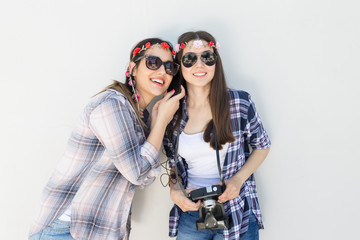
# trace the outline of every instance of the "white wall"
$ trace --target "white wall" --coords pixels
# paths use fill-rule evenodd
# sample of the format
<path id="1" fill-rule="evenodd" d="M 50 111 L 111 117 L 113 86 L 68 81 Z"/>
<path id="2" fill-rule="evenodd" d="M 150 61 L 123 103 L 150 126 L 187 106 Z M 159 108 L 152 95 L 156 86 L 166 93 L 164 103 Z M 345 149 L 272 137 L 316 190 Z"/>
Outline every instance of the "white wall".
<path id="1" fill-rule="evenodd" d="M 91 97 L 114 79 L 122 80 L 130 49 L 137 42 L 145 37 L 158 36 L 175 42 L 177 36 L 186 31 L 204 29 L 213 34 L 222 45 L 221 52 L 229 87 L 247 90 L 251 93 L 271 138 L 273 146 L 268 158 L 256 173 L 260 203 L 264 214 L 265 230 L 259 232 L 262 240 L 298 239 L 354 239 L 358 235 L 359 213 L 360 179 L 358 173 L 360 169 L 359 136 L 360 29 L 359 1 L 353 0 L 314 0 L 202 1 L 150 1 L 38 0 L 32 1 L 14 0 L 0 2 L 0 68 L 1 90 L 0 99 L 1 167 L 0 230 L 2 239 L 25 239 L 27 234 L 34 207 L 38 204 L 40 193 L 64 149 L 68 137 L 82 108 Z M 137 192 L 134 204 L 132 240 L 149 239 L 167 239 L 167 218 L 171 203 L 167 188 L 163 188 L 158 178 L 149 189 Z"/>

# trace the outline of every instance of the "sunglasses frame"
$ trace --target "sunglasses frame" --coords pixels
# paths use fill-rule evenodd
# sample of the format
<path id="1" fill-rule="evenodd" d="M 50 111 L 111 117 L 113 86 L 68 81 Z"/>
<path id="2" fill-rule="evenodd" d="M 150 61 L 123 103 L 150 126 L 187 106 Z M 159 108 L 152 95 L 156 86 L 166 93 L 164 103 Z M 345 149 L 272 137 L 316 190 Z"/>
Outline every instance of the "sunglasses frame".
<path id="1" fill-rule="evenodd" d="M 180 65 L 173 61 L 168 60 L 170 61 L 163 62 L 160 57 L 152 55 L 144 55 L 133 61 L 136 62 L 144 58 L 145 58 L 146 61 L 145 62 L 146 67 L 150 70 L 156 71 L 157 70 L 163 65 L 165 69 L 166 74 L 173 76 L 174 76 L 178 73 L 180 66 Z M 150 57 L 153 57 L 160 60 L 161 64 L 160 66 L 159 66 L 155 69 L 150 68 L 147 63 L 147 59 Z M 174 64 L 174 68 L 175 72 L 174 74 L 171 74 L 167 71 L 168 69 L 165 64 L 170 62 Z"/>
<path id="2" fill-rule="evenodd" d="M 181 59 L 181 62 L 184 67 L 189 68 L 193 67 L 197 62 L 199 59 L 200 58 L 201 60 L 205 65 L 210 67 L 211 66 L 215 65 L 217 60 L 217 56 L 216 53 L 209 50 L 205 51 L 200 54 L 196 54 L 192 52 L 189 52 L 183 55 Z M 186 55 L 189 55 L 191 54 L 195 55 L 196 58 L 194 59 L 197 60 L 193 62 L 191 66 L 188 66 L 184 64 L 184 57 L 185 59 Z M 205 62 L 203 57 L 201 56 L 204 54 L 206 54 L 209 53 L 213 54 L 215 58 L 214 63 L 208 64 L 210 62 Z"/>

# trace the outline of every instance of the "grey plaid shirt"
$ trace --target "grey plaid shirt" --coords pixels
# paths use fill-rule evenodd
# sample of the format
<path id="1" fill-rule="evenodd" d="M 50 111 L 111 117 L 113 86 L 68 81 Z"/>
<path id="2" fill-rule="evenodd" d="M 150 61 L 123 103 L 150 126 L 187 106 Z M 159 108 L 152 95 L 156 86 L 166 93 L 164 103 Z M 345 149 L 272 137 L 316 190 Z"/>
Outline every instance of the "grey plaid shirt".
<path id="1" fill-rule="evenodd" d="M 155 147 L 146 141 L 145 133 L 130 103 L 122 94 L 114 90 L 108 90 L 93 98 L 85 108 L 78 123 L 72 133 L 64 155 L 52 175 L 43 192 L 40 207 L 36 214 L 31 228 L 30 235 L 34 234 L 48 226 L 61 215 L 67 208 L 71 206 L 71 235 L 76 239 L 82 240 L 89 239 L 104 239 L 108 240 L 117 239 L 123 239 L 128 233 L 126 226 L 136 185 L 145 186 L 151 183 L 160 172 L 158 153 Z"/>

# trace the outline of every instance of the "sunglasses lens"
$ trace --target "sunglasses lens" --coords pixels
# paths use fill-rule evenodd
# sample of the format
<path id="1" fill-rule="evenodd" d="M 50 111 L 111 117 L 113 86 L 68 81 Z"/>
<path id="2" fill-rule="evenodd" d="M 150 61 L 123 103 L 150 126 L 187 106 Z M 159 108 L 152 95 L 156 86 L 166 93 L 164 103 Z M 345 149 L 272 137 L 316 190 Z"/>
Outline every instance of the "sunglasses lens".
<path id="1" fill-rule="evenodd" d="M 159 57 L 150 55 L 147 55 L 146 58 L 146 62 L 145 62 L 148 69 L 153 70 L 157 70 L 162 66 L 160 65 L 164 65 L 166 73 L 173 76 L 178 72 L 179 66 L 179 65 L 171 61 L 168 61 L 164 63 L 162 61 Z"/>
<path id="2" fill-rule="evenodd" d="M 173 76 L 176 75 L 177 72 L 179 68 L 179 64 L 178 66 L 176 63 L 169 61 L 164 63 L 166 73 Z"/>
<path id="3" fill-rule="evenodd" d="M 200 58 L 202 62 L 208 66 L 213 66 L 216 62 L 217 58 L 214 52 L 210 51 L 207 51 L 202 53 Z M 197 57 L 195 53 L 186 53 L 182 58 L 182 64 L 187 68 L 191 67 L 196 63 L 197 59 Z"/>
<path id="4" fill-rule="evenodd" d="M 149 69 L 154 70 L 156 70 L 160 68 L 162 64 L 162 62 L 160 58 L 155 56 L 148 56 L 146 59 L 146 65 Z"/>
<path id="5" fill-rule="evenodd" d="M 197 58 L 196 54 L 192 53 L 186 53 L 182 58 L 182 64 L 187 68 L 191 67 L 196 63 L 197 59 Z"/>
<path id="6" fill-rule="evenodd" d="M 215 64 L 216 62 L 216 57 L 215 53 L 214 53 L 210 51 L 206 51 L 201 54 L 201 58 L 202 62 L 204 62 L 207 66 L 211 66 Z"/>

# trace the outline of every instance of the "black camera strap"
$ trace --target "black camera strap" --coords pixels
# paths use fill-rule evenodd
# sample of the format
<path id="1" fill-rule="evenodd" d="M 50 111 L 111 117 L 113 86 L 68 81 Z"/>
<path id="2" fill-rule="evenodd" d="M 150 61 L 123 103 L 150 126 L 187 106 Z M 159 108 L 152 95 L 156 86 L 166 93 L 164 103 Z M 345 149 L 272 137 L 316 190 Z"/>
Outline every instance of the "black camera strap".
<path id="1" fill-rule="evenodd" d="M 218 141 L 217 137 L 216 130 L 214 122 L 213 123 L 214 136 L 216 152 L 217 160 L 218 169 L 219 173 L 223 188 L 225 187 L 225 183 L 224 178 L 222 174 L 221 166 L 220 162 L 220 158 L 218 146 Z"/>
<path id="2" fill-rule="evenodd" d="M 176 179 L 182 191 L 186 197 L 190 197 L 189 196 L 188 192 L 187 194 L 182 183 L 180 180 L 178 175 L 179 171 L 177 166 L 178 152 L 179 142 L 180 130 L 180 126 L 178 129 L 176 141 L 176 146 L 174 158 L 175 158 L 175 171 Z M 217 163 L 219 173 L 223 188 L 224 186 L 225 188 L 225 183 L 224 178 L 222 174 L 220 161 L 220 157 L 219 153 L 217 136 L 216 131 L 215 125 L 213 122 L 213 128 L 215 144 L 216 151 Z"/>

